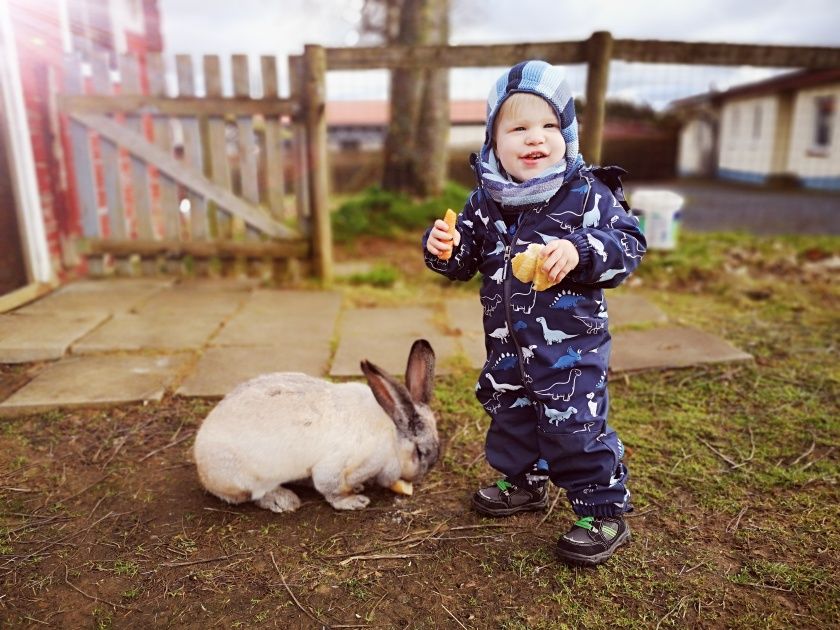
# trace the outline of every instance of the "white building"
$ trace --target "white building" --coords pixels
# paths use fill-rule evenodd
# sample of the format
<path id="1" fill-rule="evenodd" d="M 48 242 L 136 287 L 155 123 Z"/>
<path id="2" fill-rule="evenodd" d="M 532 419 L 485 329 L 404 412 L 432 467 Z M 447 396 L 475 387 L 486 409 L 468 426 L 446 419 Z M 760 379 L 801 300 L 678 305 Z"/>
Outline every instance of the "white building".
<path id="1" fill-rule="evenodd" d="M 685 176 L 716 176 L 720 178 L 761 184 L 790 181 L 809 188 L 840 190 L 840 69 L 802 71 L 778 76 L 768 80 L 736 87 L 726 91 L 700 95 L 677 101 L 671 106 L 684 119 L 679 139 L 678 172 Z"/>

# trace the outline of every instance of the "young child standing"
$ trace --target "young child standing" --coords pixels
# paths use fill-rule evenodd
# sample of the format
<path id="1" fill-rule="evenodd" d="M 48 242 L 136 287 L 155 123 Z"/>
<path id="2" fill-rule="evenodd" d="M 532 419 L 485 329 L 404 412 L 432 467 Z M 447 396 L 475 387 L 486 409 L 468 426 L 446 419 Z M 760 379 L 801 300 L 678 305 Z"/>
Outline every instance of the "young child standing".
<path id="1" fill-rule="evenodd" d="M 481 272 L 487 359 L 476 386 L 476 396 L 492 419 L 485 444 L 487 462 L 506 477 L 474 494 L 473 507 L 483 514 L 502 517 L 547 506 L 546 479 L 563 488 L 579 520 L 558 540 L 557 553 L 563 560 L 584 565 L 604 562 L 630 535 L 623 514 L 631 510 L 622 442 L 608 423 L 607 373 L 610 349 L 607 306 L 603 289 L 617 286 L 638 266 L 646 247 L 637 219 L 627 212 L 616 166 L 602 169 L 585 164 L 578 150 L 578 130 L 572 94 L 561 69 L 540 61 L 525 61 L 500 76 L 489 96 L 485 143 L 478 158 L 472 159 L 478 182 L 450 235 L 447 224 L 439 219 L 423 236 L 426 265 L 453 280 L 466 280 Z M 511 260 L 534 244 L 543 245 L 538 263 L 554 285 L 542 291 L 514 276 Z"/>

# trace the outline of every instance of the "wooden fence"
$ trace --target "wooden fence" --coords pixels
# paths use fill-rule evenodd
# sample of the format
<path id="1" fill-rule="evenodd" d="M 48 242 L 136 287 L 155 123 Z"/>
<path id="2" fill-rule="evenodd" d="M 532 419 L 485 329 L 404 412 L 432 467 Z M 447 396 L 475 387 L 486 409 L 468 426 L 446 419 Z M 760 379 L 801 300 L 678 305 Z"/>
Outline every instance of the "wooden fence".
<path id="1" fill-rule="evenodd" d="M 586 122 L 581 133 L 581 151 L 591 163 L 600 163 L 607 85 L 611 60 L 638 62 L 704 65 L 741 65 L 785 68 L 840 68 L 840 48 L 736 44 L 647 40 L 614 39 L 609 32 L 596 32 L 587 40 L 577 41 L 487 45 L 333 48 L 326 49 L 327 69 L 332 70 L 388 69 L 416 67 L 431 68 L 450 68 L 511 66 L 523 60 L 540 59 L 556 64 L 587 64 L 586 105 Z"/>
<path id="2" fill-rule="evenodd" d="M 328 283 L 332 277 L 332 249 L 328 202 L 328 176 L 325 109 L 327 70 L 421 67 L 451 68 L 505 66 L 536 57 L 556 64 L 587 64 L 587 119 L 582 131 L 581 150 L 593 164 L 600 161 L 607 81 L 611 60 L 661 63 L 811 68 L 840 67 L 840 48 L 773 46 L 613 39 L 609 33 L 600 32 L 583 41 L 500 45 L 342 48 L 305 47 L 304 55 L 289 58 L 290 98 L 278 98 L 275 58 L 261 57 L 263 97 L 251 97 L 246 56 L 232 57 L 233 97 L 222 97 L 220 58 L 204 56 L 201 87 L 188 56 L 176 57 L 178 96 L 166 96 L 162 58 L 151 54 L 142 68 L 137 59 L 124 56 L 113 70 L 105 57 L 87 59 L 92 72 L 87 77 L 78 58 L 68 59 L 64 94 L 59 104 L 68 124 L 76 194 L 81 208 L 84 238 L 81 246 L 96 273 L 108 261 L 115 259 L 117 271 L 130 274 L 139 268 L 131 262 L 139 258 L 142 273 L 182 269 L 184 258 L 194 258 L 198 271 L 207 271 L 215 261 L 230 268 L 231 261 L 268 260 L 282 268 L 295 267 L 295 261 L 310 261 L 316 274 Z M 118 71 L 119 81 L 111 81 L 112 70 Z"/>
<path id="3" fill-rule="evenodd" d="M 297 273 L 298 261 L 313 261 L 314 271 L 328 283 L 332 276 L 331 240 L 325 188 L 325 148 L 323 51 L 310 50 L 292 65 L 294 79 L 290 98 L 278 98 L 276 58 L 261 57 L 262 97 L 252 98 L 247 56 L 235 54 L 231 60 L 234 97 L 223 97 L 220 57 L 203 56 L 203 71 L 197 77 L 190 56 L 176 57 L 178 96 L 167 97 L 162 57 L 150 54 L 143 67 L 136 57 L 120 56 L 117 69 L 110 68 L 107 56 L 94 56 L 83 63 L 77 55 L 66 60 L 64 93 L 60 98 L 60 109 L 67 118 L 76 194 L 81 212 L 83 238 L 78 248 L 88 259 L 91 273 L 102 273 L 113 259 L 117 273 L 129 274 L 183 271 L 185 261 L 193 259 L 196 271 L 204 274 L 217 265 L 222 271 L 258 261 L 262 271 Z"/>

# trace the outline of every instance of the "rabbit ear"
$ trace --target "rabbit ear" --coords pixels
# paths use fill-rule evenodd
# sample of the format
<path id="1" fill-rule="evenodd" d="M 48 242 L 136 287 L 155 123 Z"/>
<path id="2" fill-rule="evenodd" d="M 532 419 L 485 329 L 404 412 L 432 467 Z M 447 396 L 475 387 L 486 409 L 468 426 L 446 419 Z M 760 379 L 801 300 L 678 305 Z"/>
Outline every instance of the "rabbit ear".
<path id="1" fill-rule="evenodd" d="M 435 362 L 435 354 L 429 342 L 424 339 L 418 339 L 413 344 L 408 359 L 405 376 L 406 386 L 413 400 L 427 405 L 432 397 Z"/>
<path id="2" fill-rule="evenodd" d="M 406 410 L 413 410 L 413 402 L 407 389 L 380 368 L 366 360 L 362 360 L 360 366 L 377 401 L 390 417 L 395 420 L 406 415 Z"/>

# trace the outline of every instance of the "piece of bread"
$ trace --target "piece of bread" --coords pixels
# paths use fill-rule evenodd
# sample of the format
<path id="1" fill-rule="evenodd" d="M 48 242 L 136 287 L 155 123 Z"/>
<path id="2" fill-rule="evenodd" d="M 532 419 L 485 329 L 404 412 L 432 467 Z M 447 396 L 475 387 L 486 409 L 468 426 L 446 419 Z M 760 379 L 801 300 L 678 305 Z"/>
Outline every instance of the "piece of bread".
<path id="1" fill-rule="evenodd" d="M 558 283 L 550 280 L 548 273 L 543 270 L 542 261 L 538 261 L 537 266 L 533 281 L 533 286 L 536 291 L 543 291 Z"/>
<path id="2" fill-rule="evenodd" d="M 398 494 L 409 496 L 413 494 L 413 486 L 411 482 L 399 479 L 390 486 L 390 490 Z"/>
<path id="3" fill-rule="evenodd" d="M 549 278 L 548 274 L 543 270 L 541 258 L 542 251 L 545 246 L 540 244 L 533 243 L 528 245 L 526 250 L 514 256 L 511 262 L 513 275 L 523 283 L 533 282 L 533 286 L 536 291 L 543 291 L 557 284 L 557 282 L 552 282 Z"/>
<path id="4" fill-rule="evenodd" d="M 444 260 L 450 260 L 454 246 L 455 226 L 457 219 L 457 214 L 451 209 L 448 208 L 443 219 L 447 224 L 449 228 L 449 233 L 452 240 L 452 248 L 439 254 L 439 259 Z"/>
<path id="5" fill-rule="evenodd" d="M 514 256 L 511 262 L 514 276 L 525 284 L 533 281 L 535 274 L 540 252 L 544 246 L 539 244 L 531 243 L 526 250 Z"/>

